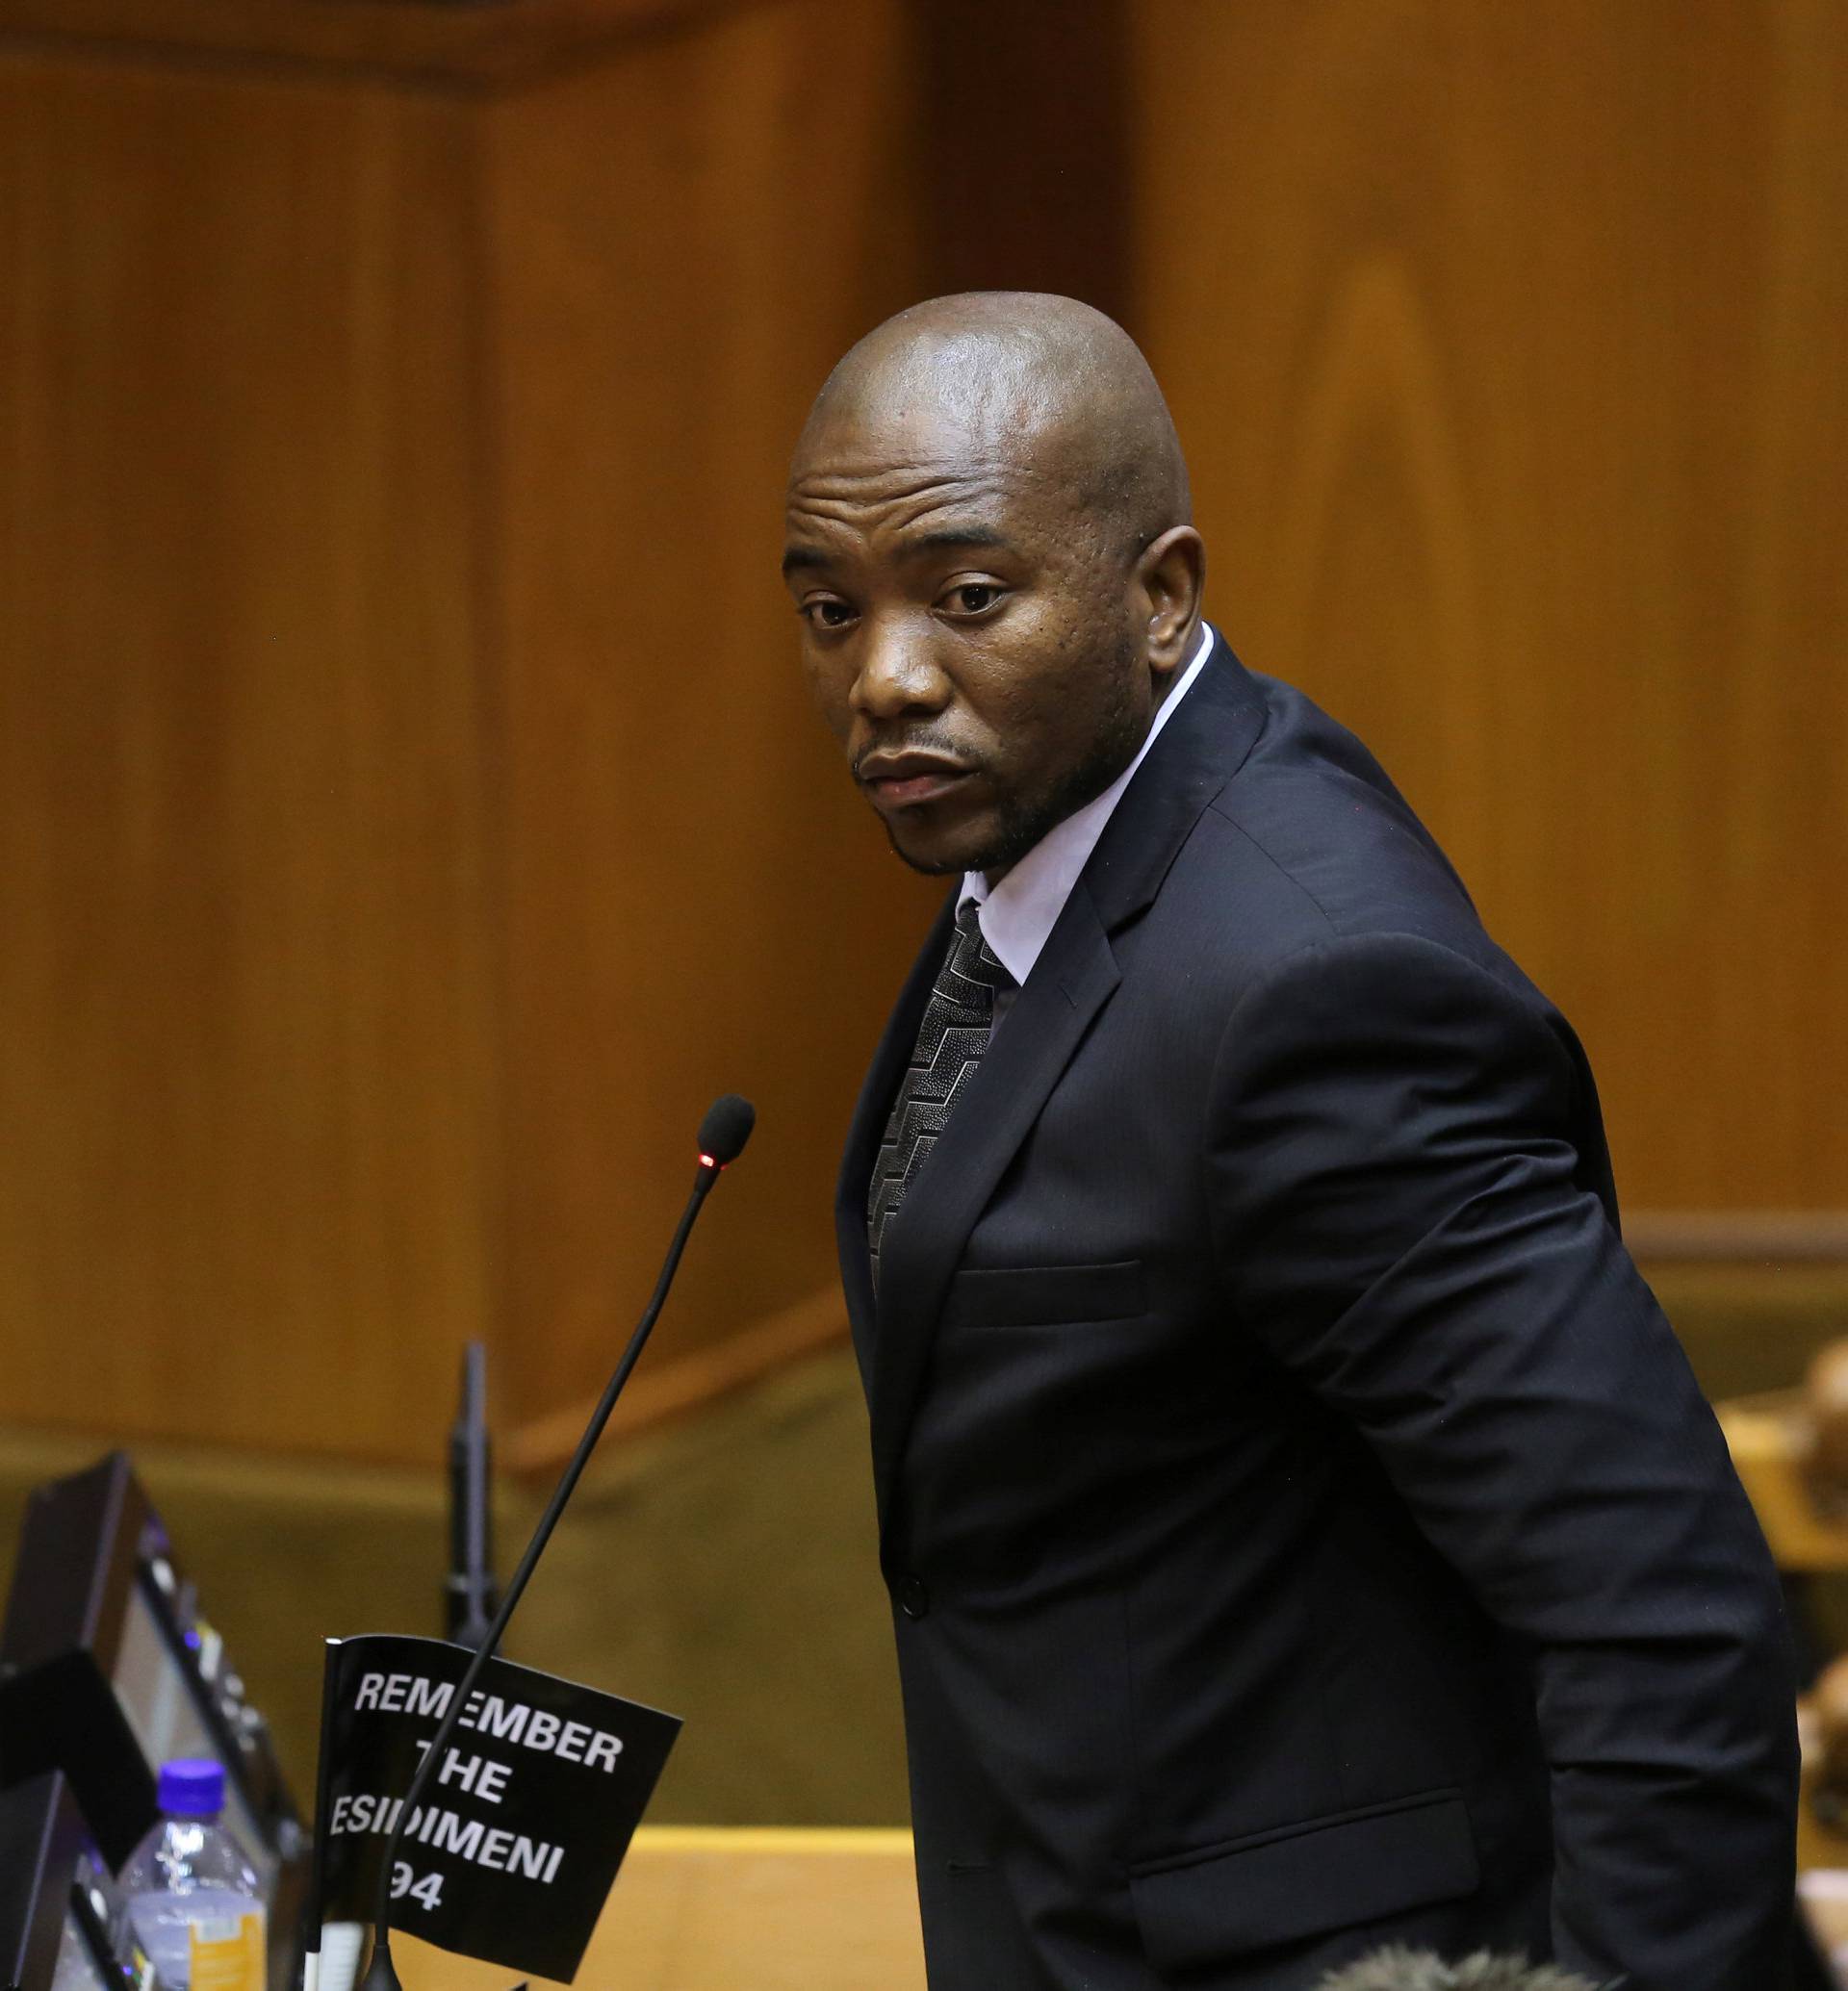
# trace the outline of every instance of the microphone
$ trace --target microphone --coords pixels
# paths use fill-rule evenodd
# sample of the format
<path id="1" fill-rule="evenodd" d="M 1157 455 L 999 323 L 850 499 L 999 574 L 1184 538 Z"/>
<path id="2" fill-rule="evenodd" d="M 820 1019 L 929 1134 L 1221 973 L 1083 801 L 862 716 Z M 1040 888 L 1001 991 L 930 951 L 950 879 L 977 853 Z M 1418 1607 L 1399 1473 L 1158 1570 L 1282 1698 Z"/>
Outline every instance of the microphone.
<path id="1" fill-rule="evenodd" d="M 413 1808 L 446 1752 L 483 1668 L 497 1650 L 514 1609 L 603 1432 L 664 1303 L 697 1215 L 720 1172 L 740 1155 L 756 1125 L 756 1109 L 739 1095 L 728 1094 L 713 1102 L 699 1129 L 699 1164 L 693 1188 L 672 1239 L 652 1296 L 553 1493 L 500 1604 L 454 1692 L 399 1806 L 381 1859 L 373 1923 L 372 1952 L 361 1991 L 402 1991 L 390 1953 L 391 1876 Z"/>
<path id="2" fill-rule="evenodd" d="M 698 1137 L 702 1162 L 722 1169 L 738 1157 L 755 1128 L 756 1110 L 752 1103 L 736 1094 L 726 1094 L 713 1103 L 701 1124 Z"/>

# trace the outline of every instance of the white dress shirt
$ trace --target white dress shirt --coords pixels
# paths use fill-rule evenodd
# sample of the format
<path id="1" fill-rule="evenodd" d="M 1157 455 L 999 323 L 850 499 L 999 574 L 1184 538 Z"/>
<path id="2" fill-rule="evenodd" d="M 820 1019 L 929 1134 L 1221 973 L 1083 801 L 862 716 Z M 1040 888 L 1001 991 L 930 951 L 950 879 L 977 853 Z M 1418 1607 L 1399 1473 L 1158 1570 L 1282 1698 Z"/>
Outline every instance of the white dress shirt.
<path id="1" fill-rule="evenodd" d="M 990 890 L 984 872 L 964 873 L 957 906 L 976 901 L 979 922 L 986 943 L 1017 984 L 1023 984 L 1036 962 L 1069 894 L 1122 795 L 1161 731 L 1201 672 L 1214 641 L 1214 631 L 1203 622 L 1194 652 L 1172 689 L 1157 710 L 1142 746 L 1124 772 L 1104 791 L 1054 827 Z M 996 1006 L 996 1022 L 1004 1014 L 1013 991 L 1004 991 Z"/>

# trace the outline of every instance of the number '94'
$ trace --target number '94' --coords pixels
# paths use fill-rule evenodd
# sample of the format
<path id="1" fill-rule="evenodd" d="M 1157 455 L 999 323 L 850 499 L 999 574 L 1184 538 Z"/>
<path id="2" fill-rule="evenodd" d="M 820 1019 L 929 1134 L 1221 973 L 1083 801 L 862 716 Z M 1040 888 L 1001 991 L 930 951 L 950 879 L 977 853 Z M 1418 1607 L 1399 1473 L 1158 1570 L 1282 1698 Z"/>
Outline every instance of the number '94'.
<path id="1" fill-rule="evenodd" d="M 414 1877 L 411 1865 L 401 1861 L 394 1864 L 391 1886 L 391 1898 L 396 1900 L 407 1897 L 418 1902 L 427 1912 L 440 1904 L 444 1876 L 439 1873 L 430 1873 L 419 1878 Z"/>

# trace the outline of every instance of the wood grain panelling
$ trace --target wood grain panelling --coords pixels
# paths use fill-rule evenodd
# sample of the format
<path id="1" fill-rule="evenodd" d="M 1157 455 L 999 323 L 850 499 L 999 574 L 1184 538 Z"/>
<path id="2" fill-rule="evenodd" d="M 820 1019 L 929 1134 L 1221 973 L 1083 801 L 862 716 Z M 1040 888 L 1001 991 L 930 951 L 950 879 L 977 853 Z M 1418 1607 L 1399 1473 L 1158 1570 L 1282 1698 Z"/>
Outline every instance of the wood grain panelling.
<path id="1" fill-rule="evenodd" d="M 0 1417 L 98 1430 L 378 1452 L 429 1449 L 452 1386 L 454 1345 L 492 1313 L 495 1182 L 484 796 L 475 596 L 469 310 L 455 189 L 465 162 L 459 111 L 373 92 L 13 59 L 0 64 Z"/>
<path id="2" fill-rule="evenodd" d="M 1497 931 L 1580 1023 L 1599 1066 L 1629 1201 L 1690 1213 L 1848 1206 L 1848 808 L 1847 13 L 1832 0 L 1254 0 L 1004 9 L 989 50 L 962 43 L 972 10 L 902 0 L 785 0 L 758 6 L 570 0 L 444 14 L 362 1 L 83 0 L 59 18 L 95 40 L 54 58 L 5 31 L 48 25 L 39 0 L 0 1 L 0 1419 L 410 1458 L 432 1455 L 464 1335 L 490 1334 L 502 1417 L 533 1428 L 594 1389 L 645 1291 L 692 1169 L 692 1130 L 715 1091 L 754 1094 L 761 1131 L 707 1216 L 650 1366 L 818 1332 L 834 1272 L 828 1189 L 857 1075 L 935 892 L 892 859 L 804 701 L 775 560 L 785 452 L 828 365 L 886 311 L 949 283 L 1065 282 L 1124 307 L 1168 387 L 1194 464 L 1217 616 L 1252 662 L 1301 681 L 1372 741 L 1454 852 Z"/>
<path id="3" fill-rule="evenodd" d="M 497 87 L 530 78 L 557 65 L 589 61 L 620 51 L 634 35 L 716 15 L 753 0 L 0 0 L 0 40 L 48 51 L 101 47 L 113 58 L 194 60 L 339 70 L 440 86 Z"/>
<path id="4" fill-rule="evenodd" d="M 997 6 L 990 0 L 910 0 L 916 114 L 916 155 L 923 181 L 928 289 L 935 292 L 997 289 L 1040 290 L 1076 295 L 1119 318 L 1130 306 L 1127 48 L 1131 30 L 1129 0 L 1064 0 Z"/>
<path id="5" fill-rule="evenodd" d="M 1211 607 L 1249 662 L 1300 682 L 1366 736 L 1451 849 L 1494 929 L 1578 1021 L 1599 1068 L 1626 1198 L 1636 1208 L 1819 1208 L 1848 1203 L 1848 13 L 1832 0 L 1588 0 L 1486 8 L 1470 0 L 1148 0 L 1135 11 L 1137 317 L 1189 444 L 1212 562 Z"/>
<path id="6" fill-rule="evenodd" d="M 717 1089 L 756 1095 L 763 1129 L 695 1252 L 670 1322 L 680 1351 L 828 1311 L 833 1161 L 859 1068 L 934 895 L 897 865 L 802 699 L 792 615 L 775 578 L 783 465 L 806 404 L 840 349 L 916 289 L 918 233 L 900 110 L 908 38 L 900 7 L 807 0 L 644 38 L 571 82 L 494 100 L 333 79 L 14 55 L 4 65 L 7 642 L 1 689 L 0 1312 L 8 1340 L 0 1418 L 414 1458 L 434 1452 L 463 1336 L 489 1334 L 501 1413 L 538 1418 L 592 1391 L 646 1289 L 693 1164 L 693 1129 Z"/>
<path id="7" fill-rule="evenodd" d="M 915 292 L 915 223 L 894 99 L 905 44 L 897 8 L 811 0 L 747 15 L 494 109 L 490 148 L 500 447 L 506 780 L 510 1383 L 518 1415 L 544 1414 L 595 1389 L 645 1294 L 692 1170 L 694 1127 L 711 1095 L 732 1087 L 754 1096 L 762 1115 L 753 1146 L 713 1200 L 649 1363 L 758 1321 L 834 1283 L 831 1181 L 858 1074 L 936 894 L 901 869 L 807 704 L 797 670 L 794 618 L 776 577 L 783 467 L 808 400 L 844 346 Z"/>

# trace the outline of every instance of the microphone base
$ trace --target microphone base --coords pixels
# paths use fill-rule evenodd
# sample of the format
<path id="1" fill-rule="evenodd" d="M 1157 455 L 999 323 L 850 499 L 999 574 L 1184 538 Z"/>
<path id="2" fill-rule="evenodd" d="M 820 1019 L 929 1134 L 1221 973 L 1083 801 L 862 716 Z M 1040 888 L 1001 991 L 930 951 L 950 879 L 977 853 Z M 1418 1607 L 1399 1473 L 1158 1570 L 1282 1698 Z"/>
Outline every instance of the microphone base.
<path id="1" fill-rule="evenodd" d="M 389 1952 L 375 1943 L 368 1969 L 361 1984 L 361 1991 L 403 1991 Z"/>
<path id="2" fill-rule="evenodd" d="M 373 1952 L 366 1974 L 358 1991 L 403 1991 L 389 1952 L 374 1944 Z M 523 1980 L 512 1991 L 529 1991 L 528 1981 Z"/>

